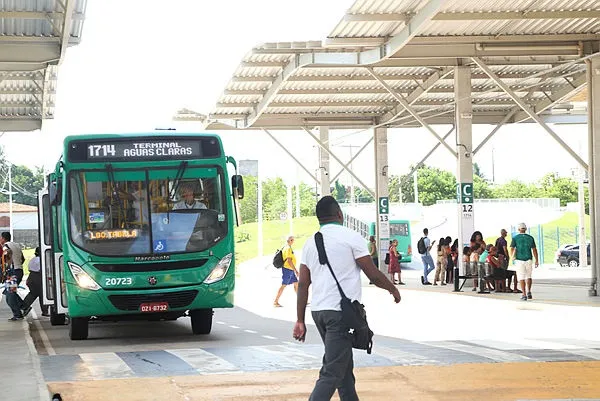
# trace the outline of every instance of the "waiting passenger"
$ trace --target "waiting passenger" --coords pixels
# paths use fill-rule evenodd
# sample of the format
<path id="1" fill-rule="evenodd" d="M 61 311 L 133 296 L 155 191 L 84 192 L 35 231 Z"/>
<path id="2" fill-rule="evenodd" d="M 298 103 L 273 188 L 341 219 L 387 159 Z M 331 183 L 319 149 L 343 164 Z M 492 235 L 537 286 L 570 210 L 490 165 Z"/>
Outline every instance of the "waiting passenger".
<path id="1" fill-rule="evenodd" d="M 181 189 L 181 196 L 182 200 L 181 200 L 174 205 L 173 210 L 178 210 L 201 209 L 207 209 L 207 206 L 202 202 L 195 199 L 193 189 L 190 185 L 183 185 Z"/>

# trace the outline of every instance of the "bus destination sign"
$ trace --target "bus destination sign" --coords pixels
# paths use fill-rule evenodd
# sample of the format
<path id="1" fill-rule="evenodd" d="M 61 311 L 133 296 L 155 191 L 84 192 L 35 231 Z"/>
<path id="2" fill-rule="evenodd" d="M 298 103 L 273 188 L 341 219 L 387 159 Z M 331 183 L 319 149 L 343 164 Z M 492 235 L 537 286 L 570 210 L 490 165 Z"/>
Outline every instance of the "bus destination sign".
<path id="1" fill-rule="evenodd" d="M 195 139 L 179 137 L 181 138 L 144 138 L 124 140 L 117 139 L 111 140 L 106 139 L 88 140 L 75 140 L 70 142 L 68 146 L 68 160 L 72 162 L 101 162 L 147 160 L 165 160 L 215 158 L 221 156 L 220 144 L 215 137 L 206 137 Z"/>
<path id="2" fill-rule="evenodd" d="M 135 158 L 142 159 L 147 158 L 152 159 L 156 158 L 187 157 L 195 158 L 201 156 L 200 151 L 200 144 L 196 141 L 162 141 L 160 142 L 106 143 L 98 144 L 91 143 L 87 145 L 87 152 L 88 160 L 100 159 L 104 160 L 112 158 L 118 159 L 127 158 Z"/>

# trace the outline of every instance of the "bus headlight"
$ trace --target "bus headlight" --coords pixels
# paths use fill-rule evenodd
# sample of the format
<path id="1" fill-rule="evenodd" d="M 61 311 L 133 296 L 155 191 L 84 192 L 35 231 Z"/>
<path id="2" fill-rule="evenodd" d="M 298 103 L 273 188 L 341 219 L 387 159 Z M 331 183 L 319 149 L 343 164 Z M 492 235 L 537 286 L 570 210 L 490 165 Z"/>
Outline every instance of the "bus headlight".
<path id="1" fill-rule="evenodd" d="M 205 284 L 210 284 L 218 281 L 224 278 L 230 266 L 232 259 L 232 253 L 229 253 L 221 259 L 213 269 L 209 275 L 204 281 Z"/>
<path id="2" fill-rule="evenodd" d="M 95 291 L 101 288 L 81 267 L 71 262 L 68 262 L 68 266 L 72 274 L 76 280 L 79 287 L 86 289 Z"/>

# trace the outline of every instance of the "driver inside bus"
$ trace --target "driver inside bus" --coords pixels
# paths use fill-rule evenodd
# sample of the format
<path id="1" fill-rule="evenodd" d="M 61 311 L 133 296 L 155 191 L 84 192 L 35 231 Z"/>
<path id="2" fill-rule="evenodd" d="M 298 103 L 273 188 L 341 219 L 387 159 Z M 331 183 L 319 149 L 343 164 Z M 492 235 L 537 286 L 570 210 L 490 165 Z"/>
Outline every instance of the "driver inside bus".
<path id="1" fill-rule="evenodd" d="M 194 194 L 192 186 L 187 184 L 183 184 L 180 191 L 181 196 L 181 200 L 174 205 L 173 210 L 178 210 L 201 209 L 207 209 L 207 206 L 203 202 L 199 201 L 194 198 Z"/>

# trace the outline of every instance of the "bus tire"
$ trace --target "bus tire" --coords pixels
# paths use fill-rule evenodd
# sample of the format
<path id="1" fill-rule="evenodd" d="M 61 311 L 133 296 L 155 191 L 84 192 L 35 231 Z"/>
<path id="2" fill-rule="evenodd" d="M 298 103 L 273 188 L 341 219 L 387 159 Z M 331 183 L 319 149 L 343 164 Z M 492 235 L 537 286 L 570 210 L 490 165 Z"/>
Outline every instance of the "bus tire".
<path id="1" fill-rule="evenodd" d="M 213 311 L 211 307 L 207 309 L 203 309 L 191 310 L 190 313 L 191 322 L 193 334 L 210 334 L 212 327 Z"/>
<path id="2" fill-rule="evenodd" d="M 52 326 L 65 325 L 66 319 L 66 318 L 65 314 L 62 314 L 56 313 L 54 306 L 50 306 L 50 322 Z"/>
<path id="3" fill-rule="evenodd" d="M 70 319 L 69 332 L 69 336 L 71 340 L 84 340 L 88 338 L 88 324 L 89 318 L 85 317 L 75 317 Z"/>

